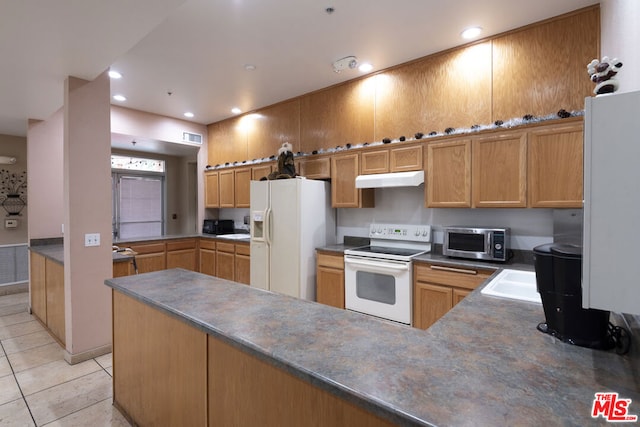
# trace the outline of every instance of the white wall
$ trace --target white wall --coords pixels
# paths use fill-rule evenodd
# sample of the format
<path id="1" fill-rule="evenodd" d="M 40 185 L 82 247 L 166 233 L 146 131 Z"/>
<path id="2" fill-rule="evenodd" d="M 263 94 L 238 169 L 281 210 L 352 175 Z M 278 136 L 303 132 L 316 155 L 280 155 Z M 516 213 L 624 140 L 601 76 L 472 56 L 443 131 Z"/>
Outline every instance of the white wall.
<path id="1" fill-rule="evenodd" d="M 637 45 L 640 40 L 640 0 L 602 0 L 600 5 L 601 9 L 601 56 L 616 57 L 623 62 L 623 66 L 617 76 L 620 83 L 619 92 L 628 92 L 640 90 L 640 50 Z"/>
<path id="2" fill-rule="evenodd" d="M 428 224 L 433 226 L 435 243 L 443 242 L 442 226 L 457 225 L 465 225 L 507 227 L 511 228 L 511 245 L 512 249 L 532 250 L 536 245 L 553 242 L 553 209 L 433 209 L 424 207 L 424 184 L 417 187 L 387 188 L 375 189 L 375 208 L 357 209 L 338 209 L 337 216 L 338 223 L 337 238 L 338 242 L 342 242 L 345 235 L 366 237 L 368 233 L 368 224 L 375 223 Z"/>

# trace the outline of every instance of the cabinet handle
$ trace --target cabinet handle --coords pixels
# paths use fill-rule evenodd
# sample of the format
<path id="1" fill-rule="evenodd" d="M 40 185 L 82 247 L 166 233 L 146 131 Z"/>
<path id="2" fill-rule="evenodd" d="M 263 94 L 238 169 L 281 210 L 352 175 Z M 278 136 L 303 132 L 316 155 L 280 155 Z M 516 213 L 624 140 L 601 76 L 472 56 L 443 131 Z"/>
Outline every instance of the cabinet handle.
<path id="1" fill-rule="evenodd" d="M 473 275 L 477 275 L 479 273 L 475 270 L 470 270 L 458 268 L 449 267 L 433 265 L 429 267 L 434 270 L 438 270 L 443 271 L 458 273 Z"/>

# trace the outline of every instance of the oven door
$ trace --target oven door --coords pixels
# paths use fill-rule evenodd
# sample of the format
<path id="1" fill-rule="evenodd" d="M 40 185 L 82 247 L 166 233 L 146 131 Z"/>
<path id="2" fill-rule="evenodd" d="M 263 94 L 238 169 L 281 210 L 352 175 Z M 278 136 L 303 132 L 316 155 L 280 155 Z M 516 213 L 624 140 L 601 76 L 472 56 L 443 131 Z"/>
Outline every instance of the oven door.
<path id="1" fill-rule="evenodd" d="M 410 261 L 396 261 L 345 256 L 345 305 L 347 309 L 410 325 L 412 318 L 412 299 L 411 294 L 412 278 Z"/>

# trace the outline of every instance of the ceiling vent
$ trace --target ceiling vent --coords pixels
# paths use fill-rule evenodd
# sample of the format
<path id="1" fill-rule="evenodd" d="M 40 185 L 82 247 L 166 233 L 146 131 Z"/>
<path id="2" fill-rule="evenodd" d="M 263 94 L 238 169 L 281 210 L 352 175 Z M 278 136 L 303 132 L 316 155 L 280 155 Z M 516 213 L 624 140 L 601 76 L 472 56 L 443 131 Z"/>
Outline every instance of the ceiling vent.
<path id="1" fill-rule="evenodd" d="M 183 132 L 182 140 L 186 142 L 194 143 L 198 144 L 202 144 L 202 135 L 188 132 L 184 131 L 186 132 Z"/>

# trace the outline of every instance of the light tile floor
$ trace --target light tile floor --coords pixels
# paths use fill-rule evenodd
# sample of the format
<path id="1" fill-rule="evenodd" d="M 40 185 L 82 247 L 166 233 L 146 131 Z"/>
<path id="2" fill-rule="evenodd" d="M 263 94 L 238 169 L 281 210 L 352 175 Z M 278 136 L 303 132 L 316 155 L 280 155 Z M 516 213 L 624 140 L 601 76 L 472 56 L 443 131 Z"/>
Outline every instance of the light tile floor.
<path id="1" fill-rule="evenodd" d="M 65 362 L 62 349 L 34 317 L 28 313 L 28 293 L 0 296 L 0 426 L 129 426 L 128 422 L 112 404 L 112 356 L 108 354 L 72 366 Z"/>

